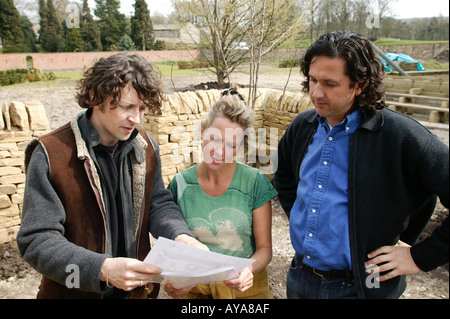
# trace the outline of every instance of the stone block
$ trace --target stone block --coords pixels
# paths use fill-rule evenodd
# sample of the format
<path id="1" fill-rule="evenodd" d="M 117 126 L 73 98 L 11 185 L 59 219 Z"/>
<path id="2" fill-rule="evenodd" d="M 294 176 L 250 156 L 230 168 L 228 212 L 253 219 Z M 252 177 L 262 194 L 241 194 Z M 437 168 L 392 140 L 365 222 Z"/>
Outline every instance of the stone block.
<path id="1" fill-rule="evenodd" d="M 203 104 L 201 100 L 195 92 L 194 92 L 191 91 L 187 92 L 191 100 L 192 108 L 193 108 L 191 113 L 193 114 L 197 114 L 203 111 Z"/>
<path id="2" fill-rule="evenodd" d="M 267 101 L 266 107 L 270 109 L 276 110 L 279 106 L 279 101 L 282 95 L 282 92 L 277 90 L 272 90 L 274 91 L 269 92 L 269 95 Z"/>
<path id="3" fill-rule="evenodd" d="M 16 205 L 24 203 L 23 202 L 23 194 L 14 194 L 12 195 L 11 196 L 11 203 Z"/>
<path id="4" fill-rule="evenodd" d="M 0 176 L 2 176 L 13 175 L 22 173 L 21 169 L 16 167 L 0 167 Z"/>
<path id="5" fill-rule="evenodd" d="M 16 144 L 16 148 L 15 150 L 11 150 L 13 151 L 17 150 L 18 151 L 24 151 L 26 148 L 28 144 L 28 142 L 21 142 Z"/>
<path id="6" fill-rule="evenodd" d="M 182 114 L 181 110 L 181 106 L 182 102 L 179 95 L 178 96 L 179 92 L 178 94 L 171 94 L 167 96 L 168 101 L 171 110 L 178 114 Z M 179 120 L 177 116 L 175 120 Z"/>
<path id="7" fill-rule="evenodd" d="M 200 100 L 194 92 L 185 92 L 181 93 L 177 93 L 179 94 L 179 100 L 178 104 L 173 106 L 176 108 L 178 114 L 195 114 L 199 112 L 199 106 L 197 101 L 198 101 L 202 102 Z"/>
<path id="8" fill-rule="evenodd" d="M 166 143 L 168 144 L 161 145 L 160 148 L 160 156 L 170 154 L 174 148 L 175 149 L 178 148 L 178 143 Z"/>
<path id="9" fill-rule="evenodd" d="M 16 127 L 12 127 L 12 131 L 0 131 L 0 139 L 2 143 L 21 142 L 28 142 L 32 137 L 32 132 L 27 130 L 25 131 L 18 131 Z"/>
<path id="10" fill-rule="evenodd" d="M 13 126 L 17 127 L 22 130 L 29 130 L 29 121 L 28 114 L 25 107 L 24 103 L 15 101 L 10 104 L 9 109 L 9 115 L 11 119 L 11 126 Z"/>
<path id="11" fill-rule="evenodd" d="M 14 166 L 19 167 L 23 165 L 24 165 L 24 159 L 23 157 L 21 158 L 18 157 L 14 158 L 8 158 L 0 159 L 0 167 L 7 166 Z M 0 175 L 2 175 L 1 172 Z"/>
<path id="12" fill-rule="evenodd" d="M 50 127 L 46 112 L 44 106 L 38 101 L 28 101 L 24 102 L 25 107 L 28 114 L 29 121 L 29 125 L 31 130 L 42 130 L 42 131 L 51 129 L 50 128 Z"/>
<path id="13" fill-rule="evenodd" d="M 7 184 L 15 184 L 24 183 L 25 181 L 25 174 L 13 174 L 15 175 L 0 176 L 0 184 L 4 185 Z"/>
<path id="14" fill-rule="evenodd" d="M 161 103 L 161 110 L 164 114 L 166 112 L 170 112 L 171 110 L 170 105 L 168 101 L 169 100 L 163 99 Z"/>
<path id="15" fill-rule="evenodd" d="M 10 207 L 12 203 L 11 202 L 10 197 L 7 195 L 0 195 L 0 209 L 5 208 L 6 208 Z"/>
<path id="16" fill-rule="evenodd" d="M 208 111 L 212 104 L 209 95 L 205 92 L 207 91 L 200 90 L 195 92 L 201 101 L 202 102 L 200 110 L 203 111 Z"/>
<path id="17" fill-rule="evenodd" d="M 14 226 L 16 227 L 12 227 L 0 229 L 0 244 L 2 243 L 6 243 L 17 240 L 16 239 L 16 237 L 19 230 L 20 226 Z"/>
<path id="18" fill-rule="evenodd" d="M 7 151 L 0 151 L 0 159 L 6 158 L 10 158 L 11 156 L 11 152 Z"/>
<path id="19" fill-rule="evenodd" d="M 168 143 L 168 135 L 166 134 L 155 134 L 157 135 L 152 135 L 152 136 L 159 145 L 163 145 Z"/>
<path id="20" fill-rule="evenodd" d="M 23 160 L 24 156 L 24 152 L 20 150 L 16 151 L 9 151 L 10 155 L 9 157 L 13 158 L 22 158 Z M 0 154 L 0 158 L 2 158 L 1 156 Z M 8 158 L 8 156 L 6 157 L 7 158 Z"/>
<path id="21" fill-rule="evenodd" d="M 190 134 L 188 133 L 176 133 L 174 134 L 170 134 L 169 141 L 172 143 L 178 143 L 182 141 L 189 141 L 190 139 Z"/>
<path id="22" fill-rule="evenodd" d="M 15 226 L 19 226 L 21 222 L 21 220 L 20 216 L 16 216 L 14 217 L 0 217 L 0 228 L 9 229 Z"/>
<path id="23" fill-rule="evenodd" d="M 17 205 L 10 205 L 9 207 L 0 209 L 0 217 L 14 217 L 19 216 L 19 210 Z"/>
<path id="24" fill-rule="evenodd" d="M 170 166 L 164 167 L 164 164 L 161 170 L 162 175 L 165 176 L 176 174 L 177 172 L 176 166 Z"/>
<path id="25" fill-rule="evenodd" d="M 12 184 L 8 184 L 10 185 L 0 185 L 0 195 L 10 195 L 16 193 L 17 189 L 16 185 Z"/>
<path id="26" fill-rule="evenodd" d="M 207 90 L 206 92 L 208 95 L 211 102 L 211 106 L 220 98 L 221 94 L 222 91 L 220 90 L 213 89 L 211 90 Z"/>
<path id="27" fill-rule="evenodd" d="M 4 125 L 2 129 L 11 130 L 11 122 L 9 112 L 9 108 L 7 103 L 6 102 L 2 104 L 2 112 L 4 123 Z"/>

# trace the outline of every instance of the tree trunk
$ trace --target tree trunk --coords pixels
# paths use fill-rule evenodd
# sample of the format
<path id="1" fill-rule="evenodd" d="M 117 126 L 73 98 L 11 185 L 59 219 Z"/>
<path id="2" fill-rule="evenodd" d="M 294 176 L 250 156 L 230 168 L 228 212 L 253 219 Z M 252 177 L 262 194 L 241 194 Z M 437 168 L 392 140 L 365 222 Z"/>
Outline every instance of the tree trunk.
<path id="1" fill-rule="evenodd" d="M 221 86 L 225 84 L 225 80 L 226 76 L 223 71 L 218 70 L 217 73 L 217 81 L 219 86 Z"/>

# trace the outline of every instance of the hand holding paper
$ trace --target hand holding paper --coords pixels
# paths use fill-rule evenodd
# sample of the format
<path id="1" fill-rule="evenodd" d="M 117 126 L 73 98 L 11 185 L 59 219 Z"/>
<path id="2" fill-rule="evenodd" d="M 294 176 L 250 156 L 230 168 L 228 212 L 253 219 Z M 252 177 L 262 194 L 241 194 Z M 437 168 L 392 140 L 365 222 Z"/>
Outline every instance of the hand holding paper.
<path id="1" fill-rule="evenodd" d="M 224 281 L 224 284 L 228 287 L 232 289 L 235 289 L 241 292 L 242 292 L 250 288 L 253 284 L 253 274 L 249 267 L 245 267 L 240 273 L 238 278 L 231 279 L 227 280 Z"/>
<path id="2" fill-rule="evenodd" d="M 158 278 L 154 278 L 153 282 L 161 282 L 165 279 L 172 284 L 173 287 L 178 289 L 199 284 L 215 282 L 220 282 L 238 277 L 238 272 L 253 263 L 254 259 L 247 259 L 229 256 L 200 249 L 177 242 L 161 237 L 160 236 L 155 245 L 145 259 L 144 262 L 158 267 L 163 270 L 161 274 Z"/>
<path id="3" fill-rule="evenodd" d="M 192 247 L 194 247 L 198 248 L 209 251 L 208 247 L 197 240 L 190 236 L 185 234 L 180 234 L 182 235 L 178 235 L 174 240 L 174 241 L 182 243 Z"/>

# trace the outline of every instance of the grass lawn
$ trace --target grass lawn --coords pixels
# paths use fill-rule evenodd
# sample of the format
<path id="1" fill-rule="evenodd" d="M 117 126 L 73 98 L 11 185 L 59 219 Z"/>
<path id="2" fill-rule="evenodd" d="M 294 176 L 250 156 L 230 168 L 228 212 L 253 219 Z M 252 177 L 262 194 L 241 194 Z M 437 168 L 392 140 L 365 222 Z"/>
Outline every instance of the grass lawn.
<path id="1" fill-rule="evenodd" d="M 411 40 L 379 40 L 374 43 L 378 46 L 382 46 L 399 45 L 410 45 L 425 44 L 444 43 L 448 43 L 448 41 L 431 41 Z"/>

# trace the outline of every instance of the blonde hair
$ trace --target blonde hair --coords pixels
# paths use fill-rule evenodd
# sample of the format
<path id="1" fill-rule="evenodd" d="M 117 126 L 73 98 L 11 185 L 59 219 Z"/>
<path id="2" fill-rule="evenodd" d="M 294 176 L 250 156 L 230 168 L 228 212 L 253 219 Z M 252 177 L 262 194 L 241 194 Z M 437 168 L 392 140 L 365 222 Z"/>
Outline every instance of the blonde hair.
<path id="1" fill-rule="evenodd" d="M 222 92 L 220 97 L 213 105 L 209 111 L 206 118 L 202 123 L 203 127 L 207 128 L 211 125 L 215 118 L 220 117 L 224 117 L 235 123 L 236 123 L 242 126 L 244 130 L 248 129 L 253 125 L 254 119 L 254 114 L 253 110 L 247 107 L 245 102 L 241 95 L 237 91 L 233 89 L 229 89 Z"/>

